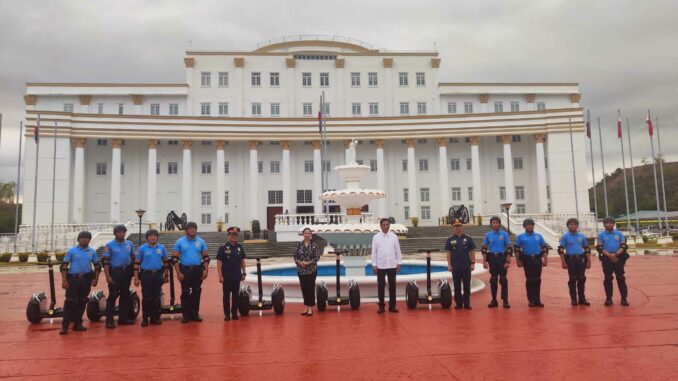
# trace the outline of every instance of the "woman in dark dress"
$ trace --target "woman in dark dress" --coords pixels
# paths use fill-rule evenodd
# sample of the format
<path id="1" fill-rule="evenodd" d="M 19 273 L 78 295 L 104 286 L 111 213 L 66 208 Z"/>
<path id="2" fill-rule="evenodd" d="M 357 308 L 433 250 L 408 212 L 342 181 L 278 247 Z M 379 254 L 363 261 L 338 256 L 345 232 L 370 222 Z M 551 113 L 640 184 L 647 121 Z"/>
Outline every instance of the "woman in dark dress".
<path id="1" fill-rule="evenodd" d="M 317 272 L 317 263 L 320 257 L 318 246 L 312 240 L 312 232 L 310 228 L 303 229 L 303 241 L 299 243 L 295 251 L 295 262 L 297 266 L 301 289 L 306 309 L 301 315 L 308 316 L 312 316 L 315 303 L 315 283 Z"/>

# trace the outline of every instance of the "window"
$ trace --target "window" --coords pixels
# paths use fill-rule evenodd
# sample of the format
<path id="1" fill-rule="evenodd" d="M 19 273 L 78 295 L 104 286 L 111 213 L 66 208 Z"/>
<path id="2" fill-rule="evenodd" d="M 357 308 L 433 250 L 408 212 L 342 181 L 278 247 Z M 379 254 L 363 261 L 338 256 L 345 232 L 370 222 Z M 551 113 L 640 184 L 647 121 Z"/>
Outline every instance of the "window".
<path id="1" fill-rule="evenodd" d="M 378 168 L 377 164 L 377 160 L 370 160 L 370 171 L 373 172 L 377 172 Z"/>
<path id="2" fill-rule="evenodd" d="M 404 214 L 404 218 L 405 220 L 409 220 L 410 216 L 409 215 L 409 206 L 404 206 L 403 209 Z"/>
<path id="3" fill-rule="evenodd" d="M 494 102 L 494 111 L 495 113 L 499 113 L 503 112 L 503 102 Z"/>
<path id="4" fill-rule="evenodd" d="M 97 107 L 98 111 L 99 114 L 103 114 L 104 110 L 104 104 L 102 103 L 98 103 L 98 109 Z"/>
<path id="5" fill-rule="evenodd" d="M 224 194 L 224 205 L 229 205 L 229 191 L 225 191 Z"/>
<path id="6" fill-rule="evenodd" d="M 409 103 L 405 102 L 401 102 L 400 105 L 400 114 L 403 115 L 409 115 Z"/>
<path id="7" fill-rule="evenodd" d="M 201 223 L 204 224 L 211 224 L 211 214 L 209 213 L 202 213 L 201 216 Z"/>
<path id="8" fill-rule="evenodd" d="M 504 168 L 504 159 L 502 158 L 497 158 L 497 167 L 499 170 L 503 170 Z"/>
<path id="9" fill-rule="evenodd" d="M 312 190 L 297 190 L 297 203 L 300 204 L 309 204 L 313 203 Z"/>
<path id="10" fill-rule="evenodd" d="M 427 113 L 427 106 L 425 102 L 418 102 L 417 105 L 417 112 L 419 115 L 423 115 Z"/>
<path id="11" fill-rule="evenodd" d="M 416 75 L 416 86 L 425 86 L 425 73 L 423 72 L 417 72 Z"/>
<path id="12" fill-rule="evenodd" d="M 208 140 L 202 140 L 201 143 L 201 145 L 206 146 L 210 146 L 212 145 L 212 141 Z"/>
<path id="13" fill-rule="evenodd" d="M 461 188 L 459 187 L 454 187 L 450 190 L 452 190 L 452 200 L 455 201 L 460 201 L 461 199 Z"/>
<path id="14" fill-rule="evenodd" d="M 361 159 L 357 159 L 356 162 L 356 164 L 361 165 L 363 165 L 364 161 Z"/>
<path id="15" fill-rule="evenodd" d="M 178 140 L 169 140 L 168 143 L 168 145 L 178 145 Z"/>
<path id="16" fill-rule="evenodd" d="M 211 206 L 211 192 L 201 192 L 201 205 L 204 206 Z"/>
<path id="17" fill-rule="evenodd" d="M 374 116 L 379 115 L 379 104 L 377 103 L 369 103 L 369 114 L 370 116 Z"/>
<path id="18" fill-rule="evenodd" d="M 219 87 L 228 87 L 229 85 L 229 77 L 228 72 L 219 72 Z"/>
<path id="19" fill-rule="evenodd" d="M 120 175 L 124 175 L 125 173 L 125 167 L 124 162 L 121 162 L 120 165 Z"/>
<path id="20" fill-rule="evenodd" d="M 473 103 L 471 102 L 465 102 L 464 105 L 464 112 L 468 114 L 474 113 L 473 112 Z"/>
<path id="21" fill-rule="evenodd" d="M 361 114 L 361 103 L 352 103 L 352 115 L 355 116 L 360 116 Z"/>
<path id="22" fill-rule="evenodd" d="M 327 103 L 327 102 L 323 104 L 324 106 L 323 115 L 328 116 L 330 115 L 330 103 Z"/>
<path id="23" fill-rule="evenodd" d="M 273 173 L 280 173 L 280 162 L 278 161 L 271 161 L 270 164 L 270 172 Z"/>
<path id="24" fill-rule="evenodd" d="M 169 175 L 173 175 L 178 173 L 178 163 L 176 162 L 168 162 L 168 173 Z"/>
<path id="25" fill-rule="evenodd" d="M 521 142 L 521 136 L 519 135 L 512 135 L 512 142 L 516 143 Z"/>
<path id="26" fill-rule="evenodd" d="M 456 102 L 448 102 L 447 104 L 448 114 L 456 114 L 457 112 L 457 107 Z"/>
<path id="27" fill-rule="evenodd" d="M 210 87 L 211 85 L 211 73 L 209 72 L 201 72 L 201 86 L 204 87 Z"/>
<path id="28" fill-rule="evenodd" d="M 521 214 L 525 214 L 526 212 L 526 205 L 524 204 L 516 204 L 516 212 L 514 213 Z"/>
<path id="29" fill-rule="evenodd" d="M 312 107 L 312 103 L 303 103 L 302 107 L 304 116 L 312 116 L 313 114 Z"/>
<path id="30" fill-rule="evenodd" d="M 499 187 L 499 197 L 502 201 L 506 200 L 506 193 L 505 188 L 506 187 L 503 186 Z"/>
<path id="31" fill-rule="evenodd" d="M 227 116 L 229 113 L 229 104 L 224 102 L 218 104 L 218 114 L 221 116 Z"/>
<path id="32" fill-rule="evenodd" d="M 73 111 L 73 104 L 71 103 L 67 103 L 63 104 L 63 111 L 66 112 L 72 113 Z"/>
<path id="33" fill-rule="evenodd" d="M 271 72 L 270 75 L 270 86 L 273 87 L 279 87 L 280 77 L 278 72 Z"/>
<path id="34" fill-rule="evenodd" d="M 403 201 L 405 202 L 409 202 L 409 189 L 407 188 L 403 188 Z"/>
<path id="35" fill-rule="evenodd" d="M 502 137 L 500 136 L 495 136 L 495 142 L 497 143 L 501 143 L 502 141 Z"/>
<path id="36" fill-rule="evenodd" d="M 515 158 L 513 158 L 513 168 L 515 169 L 522 170 L 523 168 L 523 158 L 517 157 Z"/>
<path id="37" fill-rule="evenodd" d="M 368 75 L 368 86 L 371 87 L 377 87 L 378 85 L 378 73 L 374 72 L 369 72 Z"/>
<path id="38" fill-rule="evenodd" d="M 105 163 L 97 163 L 96 166 L 96 175 L 106 175 L 107 173 L 107 164 Z"/>
<path id="39" fill-rule="evenodd" d="M 449 138 L 448 141 L 450 143 L 459 143 L 459 139 L 457 138 Z"/>
<path id="40" fill-rule="evenodd" d="M 169 115 L 178 115 L 179 113 L 179 105 L 177 104 L 169 104 Z"/>
<path id="41" fill-rule="evenodd" d="M 202 162 L 201 165 L 201 174 L 211 174 L 211 162 L 207 161 L 209 162 Z"/>
<path id="42" fill-rule="evenodd" d="M 515 189 L 515 196 L 516 200 L 524 200 L 525 198 L 525 190 L 524 186 L 516 186 Z"/>
<path id="43" fill-rule="evenodd" d="M 224 174 L 229 174 L 230 172 L 230 167 L 229 169 L 230 163 L 227 161 L 225 161 L 224 164 Z"/>
<path id="44" fill-rule="evenodd" d="M 519 112 L 519 102 L 515 101 L 512 101 L 511 104 L 511 112 Z"/>
<path id="45" fill-rule="evenodd" d="M 328 87 L 329 85 L 329 73 L 320 73 L 320 86 L 323 87 Z"/>
<path id="46" fill-rule="evenodd" d="M 455 171 L 461 170 L 460 169 L 460 160 L 458 159 L 451 159 L 450 162 L 450 170 Z"/>
<path id="47" fill-rule="evenodd" d="M 251 112 L 252 116 L 260 116 L 261 114 L 261 103 L 257 103 L 259 102 L 255 103 L 252 103 L 251 106 Z"/>
<path id="48" fill-rule="evenodd" d="M 408 169 L 408 161 L 407 159 L 403 159 L 402 162 L 402 170 L 406 172 Z"/>
<path id="49" fill-rule="evenodd" d="M 280 116 L 280 103 L 271 103 L 270 106 L 270 112 L 271 116 Z"/>
<path id="50" fill-rule="evenodd" d="M 427 143 L 427 139 L 423 138 L 425 139 L 417 139 L 417 143 L 420 144 L 425 144 Z"/>
<path id="51" fill-rule="evenodd" d="M 399 75 L 399 85 L 402 86 L 408 86 L 408 73 L 406 72 L 400 72 Z"/>
<path id="52" fill-rule="evenodd" d="M 420 188 L 420 200 L 423 202 L 429 202 L 430 200 L 430 188 Z"/>
<path id="53" fill-rule="evenodd" d="M 352 72 L 351 75 L 351 86 L 354 87 L 360 87 L 360 73 L 356 72 Z"/>
<path id="54" fill-rule="evenodd" d="M 421 219 L 424 220 L 430 220 L 431 218 L 430 206 L 421 206 Z"/>
<path id="55" fill-rule="evenodd" d="M 156 175 L 159 175 L 160 173 L 160 162 L 156 162 Z"/>
<path id="56" fill-rule="evenodd" d="M 262 86 L 261 85 L 261 73 L 259 72 L 252 72 L 251 75 L 251 86 L 256 87 Z"/>
<path id="57" fill-rule="evenodd" d="M 270 190 L 272 191 L 268 191 L 268 203 L 271 204 L 282 204 L 283 200 L 283 191 L 281 190 Z"/>
<path id="58" fill-rule="evenodd" d="M 121 115 L 123 114 L 124 110 L 124 105 L 123 103 L 119 103 L 118 106 L 118 114 Z"/>
<path id="59" fill-rule="evenodd" d="M 465 138 L 465 143 L 471 143 L 471 139 L 468 137 Z"/>
<path id="60" fill-rule="evenodd" d="M 419 162 L 419 171 L 428 171 L 429 169 L 429 164 L 428 159 L 420 159 Z"/>
<path id="61" fill-rule="evenodd" d="M 546 109 L 545 102 L 538 102 L 536 104 L 537 106 L 537 110 L 540 111 L 544 111 Z"/>
<path id="62" fill-rule="evenodd" d="M 160 113 L 160 105 L 158 104 L 151 104 L 150 107 L 150 114 L 153 115 L 159 115 Z"/>
<path id="63" fill-rule="evenodd" d="M 107 139 L 97 139 L 97 145 L 100 146 L 106 146 L 107 144 Z"/>
<path id="64" fill-rule="evenodd" d="M 467 170 L 472 170 L 472 159 L 466 159 L 466 166 Z"/>
<path id="65" fill-rule="evenodd" d="M 201 103 L 201 115 L 205 116 L 209 116 L 211 113 L 211 104 L 209 103 Z"/>
<path id="66" fill-rule="evenodd" d="M 224 217 L 224 221 L 222 221 L 226 224 L 229 224 L 229 213 L 225 213 Z"/>
<path id="67" fill-rule="evenodd" d="M 312 173 L 314 170 L 314 162 L 312 161 L 304 161 L 304 172 L 307 173 Z"/>
<path id="68" fill-rule="evenodd" d="M 468 200 L 471 201 L 473 200 L 473 187 L 469 187 L 467 188 Z"/>
<path id="69" fill-rule="evenodd" d="M 312 80 L 311 73 L 302 73 L 302 86 L 304 87 L 308 87 L 312 86 Z"/>

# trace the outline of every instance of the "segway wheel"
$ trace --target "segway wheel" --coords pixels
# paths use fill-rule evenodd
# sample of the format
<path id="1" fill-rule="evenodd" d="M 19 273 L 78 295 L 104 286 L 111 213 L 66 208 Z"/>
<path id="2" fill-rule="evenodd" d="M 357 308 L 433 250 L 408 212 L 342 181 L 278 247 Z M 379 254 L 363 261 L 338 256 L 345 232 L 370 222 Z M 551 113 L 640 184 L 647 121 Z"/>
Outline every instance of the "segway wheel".
<path id="1" fill-rule="evenodd" d="M 86 306 L 86 312 L 88 319 L 92 322 L 97 322 L 101 320 L 102 314 L 100 314 L 99 306 L 99 302 L 94 300 L 89 300 Z"/>
<path id="2" fill-rule="evenodd" d="M 414 284 L 409 282 L 406 286 L 406 304 L 409 310 L 410 309 L 414 309 L 417 307 L 418 299 L 418 287 Z"/>
<path id="3" fill-rule="evenodd" d="M 241 316 L 247 316 L 249 315 L 250 305 L 249 307 L 250 294 L 248 290 L 244 288 L 242 288 L 239 293 L 239 302 L 238 309 L 240 313 Z"/>
<path id="4" fill-rule="evenodd" d="M 275 315 L 279 315 L 283 314 L 285 306 L 285 298 L 284 289 L 281 287 L 277 287 L 272 294 L 272 302 Z"/>
<path id="5" fill-rule="evenodd" d="M 443 283 L 440 288 L 441 306 L 443 308 L 448 309 L 451 307 L 452 303 L 452 290 L 448 282 Z"/>
<path id="6" fill-rule="evenodd" d="M 350 306 L 352 310 L 356 310 L 359 309 L 360 305 L 360 291 L 359 286 L 356 282 L 349 290 L 349 298 Z"/>
<path id="7" fill-rule="evenodd" d="M 316 296 L 317 302 L 316 300 L 318 311 L 323 312 L 326 310 L 328 294 L 326 288 L 319 284 L 316 288 Z"/>
<path id="8" fill-rule="evenodd" d="M 140 310 L 140 300 L 138 295 L 135 291 L 131 293 L 130 304 L 130 310 L 127 316 L 133 320 L 136 320 L 139 314 Z"/>
<path id="9" fill-rule="evenodd" d="M 31 323 L 36 324 L 41 322 L 42 318 L 40 308 L 40 304 L 34 301 L 34 300 L 30 300 L 28 304 L 26 310 L 26 314 L 27 320 Z"/>

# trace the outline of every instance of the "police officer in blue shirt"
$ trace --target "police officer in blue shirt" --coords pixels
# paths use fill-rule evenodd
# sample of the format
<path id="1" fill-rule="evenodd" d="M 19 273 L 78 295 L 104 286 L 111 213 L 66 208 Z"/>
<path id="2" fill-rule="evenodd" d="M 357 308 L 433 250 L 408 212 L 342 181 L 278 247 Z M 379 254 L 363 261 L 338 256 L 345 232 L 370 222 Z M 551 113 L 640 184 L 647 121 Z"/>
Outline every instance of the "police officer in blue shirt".
<path id="1" fill-rule="evenodd" d="M 146 243 L 138 248 L 138 252 L 135 262 L 134 284 L 138 287 L 141 280 L 142 292 L 142 321 L 141 326 L 146 327 L 149 323 L 149 318 L 151 324 L 160 325 L 161 303 L 160 297 L 162 284 L 168 280 L 169 261 L 169 257 L 164 245 L 158 244 L 159 232 L 154 229 L 150 229 L 145 233 Z"/>
<path id="2" fill-rule="evenodd" d="M 472 238 L 463 233 L 462 221 L 456 218 L 453 222 L 453 230 L 454 234 L 447 239 L 445 246 L 445 250 L 447 254 L 448 269 L 452 274 L 454 289 L 455 309 L 471 309 L 470 300 L 470 289 L 471 273 L 475 266 L 475 251 L 476 247 Z"/>
<path id="3" fill-rule="evenodd" d="M 197 236 L 197 224 L 194 222 L 187 222 L 185 230 L 185 236 L 177 240 L 173 249 L 174 267 L 177 277 L 181 283 L 182 323 L 187 323 L 191 321 L 201 322 L 202 319 L 199 314 L 200 303 L 200 299 L 202 288 L 202 282 L 208 277 L 208 269 L 210 260 L 205 242 L 201 238 Z"/>
<path id="4" fill-rule="evenodd" d="M 578 231 L 579 221 L 575 218 L 569 218 L 567 222 L 568 231 L 564 233 L 560 240 L 560 244 L 558 248 L 558 252 L 561 258 L 562 268 L 568 270 L 569 279 L 568 283 L 572 306 L 580 305 L 589 306 L 590 304 L 586 299 L 585 295 L 586 269 L 589 269 L 591 265 L 590 256 L 590 248 L 586 236 Z"/>
<path id="5" fill-rule="evenodd" d="M 490 220 L 491 230 L 485 234 L 482 244 L 481 252 L 483 256 L 483 265 L 485 269 L 489 268 L 492 301 L 488 304 L 488 308 L 496 308 L 498 305 L 497 299 L 498 283 L 501 284 L 501 296 L 504 308 L 511 308 L 508 299 L 508 287 L 507 272 L 510 265 L 510 256 L 512 253 L 510 238 L 507 232 L 500 229 L 501 221 L 498 216 L 493 216 Z"/>
<path id="6" fill-rule="evenodd" d="M 523 221 L 523 225 L 525 232 L 517 236 L 514 246 L 516 257 L 516 262 L 519 267 L 523 267 L 525 273 L 526 283 L 526 289 L 529 307 L 545 307 L 540 298 L 540 292 L 542 268 L 547 266 L 548 262 L 548 253 L 549 247 L 540 233 L 534 232 L 535 221 L 528 218 Z"/>
<path id="7" fill-rule="evenodd" d="M 109 294 L 106 304 L 106 328 L 115 328 L 114 318 L 115 302 L 119 295 L 120 301 L 118 315 L 118 323 L 121 325 L 132 324 L 135 322 L 129 316 L 131 295 L 130 290 L 131 280 L 133 272 L 134 250 L 134 246 L 132 242 L 125 239 L 127 228 L 123 225 L 116 225 L 113 231 L 115 238 L 105 245 L 102 261 L 106 278 L 108 284 Z"/>
<path id="8" fill-rule="evenodd" d="M 64 304 L 62 326 L 59 332 L 62 335 L 67 334 L 70 322 L 74 323 L 74 331 L 87 331 L 82 322 L 82 317 L 89 299 L 89 294 L 91 287 L 96 287 L 101 269 L 100 261 L 95 250 L 89 247 L 89 243 L 92 237 L 90 232 L 86 231 L 81 231 L 77 237 L 78 245 L 68 250 L 60 266 L 60 270 L 62 278 L 62 286 L 66 291 L 66 299 Z"/>
<path id="9" fill-rule="evenodd" d="M 600 256 L 604 277 L 604 287 L 606 296 L 605 305 L 610 306 L 614 303 L 612 302 L 613 290 L 613 283 L 614 275 L 616 275 L 618 288 L 621 295 L 621 304 L 624 306 L 629 306 L 627 299 L 628 290 L 626 284 L 624 268 L 626 260 L 629 258 L 625 239 L 623 235 L 620 231 L 614 229 L 615 222 L 612 217 L 607 217 L 602 221 L 604 222 L 605 230 L 599 233 L 596 248 Z"/>
<path id="10" fill-rule="evenodd" d="M 246 254 L 242 245 L 236 241 L 240 230 L 238 227 L 230 227 L 227 229 L 228 241 L 218 249 L 217 257 L 217 266 L 219 277 L 219 281 L 223 286 L 223 300 L 224 320 L 229 321 L 231 317 L 235 320 L 238 320 L 238 296 L 240 285 L 240 281 L 245 279 L 246 273 Z"/>

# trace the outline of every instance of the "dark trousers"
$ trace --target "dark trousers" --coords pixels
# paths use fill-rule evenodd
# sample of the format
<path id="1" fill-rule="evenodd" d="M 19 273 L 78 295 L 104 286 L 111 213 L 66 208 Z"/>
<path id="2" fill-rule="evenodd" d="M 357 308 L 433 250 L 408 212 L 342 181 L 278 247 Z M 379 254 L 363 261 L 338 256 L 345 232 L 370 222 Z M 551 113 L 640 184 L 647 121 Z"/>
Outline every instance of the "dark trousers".
<path id="1" fill-rule="evenodd" d="M 113 320 L 116 301 L 118 297 L 120 297 L 118 319 L 121 321 L 130 320 L 129 316 L 130 304 L 130 287 L 132 274 L 130 265 L 126 267 L 111 267 L 109 271 L 110 275 L 113 280 L 113 284 L 108 284 L 109 293 L 106 305 L 106 316 L 107 322 Z"/>
<path id="2" fill-rule="evenodd" d="M 497 256 L 491 253 L 487 253 L 487 261 L 489 265 L 490 281 L 492 300 L 496 300 L 498 288 L 498 284 L 501 284 L 501 299 L 506 302 L 508 301 L 508 289 L 507 270 L 505 267 L 506 259 L 506 255 L 503 253 Z"/>
<path id="3" fill-rule="evenodd" d="M 181 295 L 182 313 L 183 317 L 189 319 L 199 317 L 200 299 L 202 288 L 202 284 L 203 266 L 180 266 L 181 272 L 185 278 L 181 282 L 181 286 L 182 290 Z"/>
<path id="4" fill-rule="evenodd" d="M 144 319 L 152 319 L 157 320 L 160 318 L 161 310 L 161 303 L 160 296 L 162 285 L 162 270 L 154 271 L 147 271 L 141 270 L 140 277 L 142 292 L 142 315 Z"/>
<path id="5" fill-rule="evenodd" d="M 311 307 L 315 305 L 315 284 L 317 273 L 313 272 L 315 273 L 309 274 L 298 274 L 300 285 L 304 301 L 304 305 Z"/>
<path id="6" fill-rule="evenodd" d="M 525 274 L 525 283 L 527 294 L 527 298 L 529 302 L 534 304 L 541 303 L 540 292 L 542 269 L 542 259 L 541 255 L 527 256 L 529 255 L 521 255 L 522 264 Z"/>
<path id="7" fill-rule="evenodd" d="M 396 308 L 396 268 L 391 268 L 389 269 L 378 269 L 377 273 L 378 289 L 378 297 L 380 307 L 385 305 L 385 289 L 386 277 L 388 278 L 389 290 L 389 308 Z"/>
<path id="8" fill-rule="evenodd" d="M 622 300 L 627 298 L 628 291 L 625 278 L 625 273 L 624 268 L 626 260 L 626 256 L 622 255 L 615 264 L 608 257 L 604 256 L 602 258 L 602 267 L 604 275 L 604 286 L 606 298 L 611 299 L 613 295 L 613 281 L 615 275 Z"/>
<path id="9" fill-rule="evenodd" d="M 66 290 L 66 299 L 64 303 L 63 313 L 62 326 L 68 328 L 69 323 L 73 322 L 77 325 L 81 325 L 83 320 L 82 317 L 89 299 L 89 295 L 91 288 L 91 284 L 92 274 L 79 278 L 77 278 L 70 274 L 66 276 L 69 286 Z"/>
<path id="10" fill-rule="evenodd" d="M 453 268 L 452 275 L 454 287 L 454 298 L 456 306 L 470 306 L 470 292 L 471 268 L 461 269 Z"/>
<path id="11" fill-rule="evenodd" d="M 225 316 L 237 316 L 239 299 L 240 280 L 227 280 L 225 279 L 222 285 L 223 291 L 223 310 Z"/>
<path id="12" fill-rule="evenodd" d="M 569 277 L 568 284 L 571 300 L 576 302 L 578 297 L 580 302 L 586 300 L 585 293 L 585 286 L 586 278 L 585 274 L 586 268 L 586 258 L 584 254 L 580 256 L 566 256 L 566 261 Z"/>

